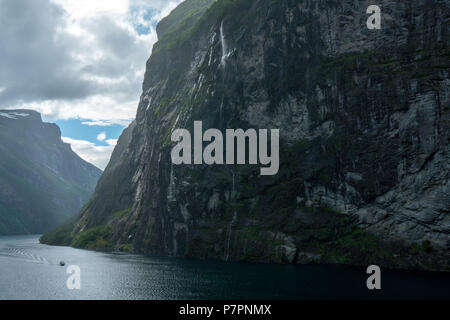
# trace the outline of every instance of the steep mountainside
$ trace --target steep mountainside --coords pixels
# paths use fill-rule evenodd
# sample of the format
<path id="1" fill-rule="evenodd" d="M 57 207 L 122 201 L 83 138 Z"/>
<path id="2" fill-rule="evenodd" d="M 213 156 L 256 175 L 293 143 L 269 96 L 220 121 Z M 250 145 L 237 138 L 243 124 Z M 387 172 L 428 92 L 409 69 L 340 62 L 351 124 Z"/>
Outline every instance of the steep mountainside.
<path id="1" fill-rule="evenodd" d="M 76 214 L 93 193 L 97 181 L 101 174 L 101 170 L 79 158 L 71 149 L 69 145 L 65 144 L 61 141 L 61 133 L 57 125 L 43 122 L 39 113 L 28 110 L 0 110 L 0 235 L 21 234 L 34 234 L 46 232 Z"/>
<path id="2" fill-rule="evenodd" d="M 188 0 L 158 26 L 160 38 L 148 63 L 136 120 L 120 139 L 114 157 L 101 179 L 94 196 L 77 219 L 59 229 L 61 237 L 49 235 L 45 242 L 100 249 L 118 249 L 155 254 L 230 260 L 303 263 L 309 262 L 363 264 L 376 263 L 392 267 L 438 269 L 448 269 L 450 222 L 450 181 L 449 129 L 450 125 L 449 34 L 450 11 L 447 0 L 396 1 L 381 0 L 376 3 L 382 8 L 382 30 L 369 30 L 366 26 L 368 1 L 256 0 L 203 1 L 210 8 L 201 10 Z M 280 129 L 280 170 L 277 176 L 259 176 L 259 166 L 172 166 L 170 135 L 177 128 L 193 129 L 194 120 L 203 120 L 203 128 L 255 128 Z M 180 18 L 189 13 L 189 20 Z"/>

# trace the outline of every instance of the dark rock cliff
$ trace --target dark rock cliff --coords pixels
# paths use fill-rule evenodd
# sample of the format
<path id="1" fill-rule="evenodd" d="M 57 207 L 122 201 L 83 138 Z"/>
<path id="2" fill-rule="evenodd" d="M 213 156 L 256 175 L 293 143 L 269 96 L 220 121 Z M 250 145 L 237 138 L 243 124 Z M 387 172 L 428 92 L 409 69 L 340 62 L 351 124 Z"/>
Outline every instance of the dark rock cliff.
<path id="1" fill-rule="evenodd" d="M 36 234 L 46 232 L 63 222 L 78 212 L 91 195 L 101 174 L 101 170 L 86 162 L 73 152 L 68 144 L 62 143 L 60 130 L 57 125 L 49 123 L 43 123 L 39 113 L 29 110 L 0 110 L 0 235 L 21 234 Z"/>
<path id="2" fill-rule="evenodd" d="M 449 1 L 378 1 L 382 11 L 382 30 L 368 30 L 366 8 L 373 3 L 362 1 L 229 0 L 200 2 L 188 0 L 159 25 L 160 38 L 147 64 L 142 96 L 135 121 L 122 136 L 111 162 L 100 181 L 95 194 L 78 219 L 66 227 L 70 235 L 64 240 L 76 246 L 92 248 L 111 248 L 165 255 L 231 260 L 304 263 L 311 262 L 360 264 L 373 263 L 404 268 L 447 269 L 450 225 L 449 140 L 450 113 L 449 46 Z M 204 128 L 280 128 L 280 170 L 277 176 L 259 176 L 259 166 L 175 166 L 170 163 L 171 134 L 175 128 L 192 129 L 194 120 L 202 120 Z"/>

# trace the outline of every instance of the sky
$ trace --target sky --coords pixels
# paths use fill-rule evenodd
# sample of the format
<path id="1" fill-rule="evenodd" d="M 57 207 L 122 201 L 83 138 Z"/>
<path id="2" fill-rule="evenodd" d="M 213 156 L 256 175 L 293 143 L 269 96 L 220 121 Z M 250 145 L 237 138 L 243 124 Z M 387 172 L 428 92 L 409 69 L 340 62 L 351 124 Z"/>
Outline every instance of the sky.
<path id="1" fill-rule="evenodd" d="M 40 112 L 45 122 L 54 122 L 61 127 L 64 142 L 71 144 L 73 150 L 83 158 L 101 169 L 105 168 L 119 136 L 125 127 L 134 119 L 140 97 L 146 62 L 157 39 L 155 28 L 158 21 L 170 13 L 183 0 L 0 0 L 0 109 L 32 109 Z"/>

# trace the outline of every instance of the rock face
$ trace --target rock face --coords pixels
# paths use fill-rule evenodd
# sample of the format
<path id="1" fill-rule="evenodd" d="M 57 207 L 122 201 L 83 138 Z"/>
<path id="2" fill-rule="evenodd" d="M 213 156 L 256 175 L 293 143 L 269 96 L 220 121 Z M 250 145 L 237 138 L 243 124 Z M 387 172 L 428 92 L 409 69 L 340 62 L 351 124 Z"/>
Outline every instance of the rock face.
<path id="1" fill-rule="evenodd" d="M 56 124 L 43 123 L 39 113 L 28 110 L 0 110 L 0 235 L 21 234 L 36 234 L 45 232 L 60 224 L 79 211 L 83 205 L 93 193 L 97 181 L 101 174 L 101 170 L 79 158 L 71 149 L 69 145 L 62 142 L 60 130 Z"/>
<path id="2" fill-rule="evenodd" d="M 447 269 L 450 225 L 450 181 L 449 129 L 450 125 L 449 32 L 450 10 L 447 1 L 377 1 L 382 10 L 382 30 L 369 30 L 366 26 L 368 1 L 227 0 L 199 2 L 188 0 L 159 25 L 160 37 L 147 64 L 142 96 L 135 121 L 120 139 L 112 160 L 99 182 L 95 195 L 76 221 L 66 227 L 77 244 L 86 247 L 93 241 L 108 242 L 107 247 L 156 254 L 230 260 L 305 263 L 313 262 L 358 264 L 377 263 L 393 267 Z M 176 127 L 192 130 L 194 120 L 202 120 L 204 128 L 255 128 L 280 129 L 280 170 L 277 176 L 259 176 L 259 166 L 176 166 L 171 164 L 171 134 Z"/>

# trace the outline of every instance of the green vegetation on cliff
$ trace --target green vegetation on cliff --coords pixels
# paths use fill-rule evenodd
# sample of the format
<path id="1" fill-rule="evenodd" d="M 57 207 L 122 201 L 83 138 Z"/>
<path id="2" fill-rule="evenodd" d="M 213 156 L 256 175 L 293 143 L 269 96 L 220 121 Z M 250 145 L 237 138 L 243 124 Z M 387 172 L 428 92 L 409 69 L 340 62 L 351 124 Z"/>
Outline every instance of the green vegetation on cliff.
<path id="1" fill-rule="evenodd" d="M 83 248 L 93 250 L 98 250 L 107 251 L 112 249 L 111 242 L 110 244 L 111 238 L 111 231 L 110 227 L 106 226 L 98 226 L 81 232 L 76 235 L 71 242 L 71 246 L 78 248 Z"/>

